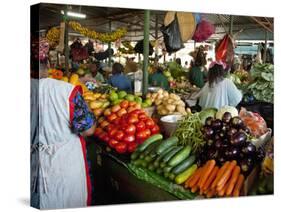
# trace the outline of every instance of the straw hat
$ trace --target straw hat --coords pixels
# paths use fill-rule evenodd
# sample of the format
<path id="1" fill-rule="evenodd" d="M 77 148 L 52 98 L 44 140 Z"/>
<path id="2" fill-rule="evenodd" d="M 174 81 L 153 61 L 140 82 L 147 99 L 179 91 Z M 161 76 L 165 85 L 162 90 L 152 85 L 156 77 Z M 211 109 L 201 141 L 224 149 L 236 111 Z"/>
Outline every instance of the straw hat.
<path id="1" fill-rule="evenodd" d="M 195 18 L 193 14 L 188 12 L 182 12 L 168 11 L 165 16 L 164 21 L 164 25 L 166 26 L 171 23 L 174 19 L 175 17 L 175 13 L 177 13 L 177 16 L 179 24 L 182 40 L 184 42 L 185 42 L 192 38 L 196 28 L 196 22 Z"/>

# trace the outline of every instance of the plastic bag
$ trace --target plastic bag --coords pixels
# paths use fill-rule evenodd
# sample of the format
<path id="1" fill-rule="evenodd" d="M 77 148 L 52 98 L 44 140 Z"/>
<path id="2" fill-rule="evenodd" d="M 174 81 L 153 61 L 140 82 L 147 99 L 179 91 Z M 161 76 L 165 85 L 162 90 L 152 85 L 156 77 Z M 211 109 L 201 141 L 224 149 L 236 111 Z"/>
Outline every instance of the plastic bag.
<path id="1" fill-rule="evenodd" d="M 139 40 L 141 41 L 138 41 L 134 48 L 135 52 L 138 53 L 143 54 L 143 47 L 144 43 L 143 45 L 144 40 Z M 153 53 L 153 47 L 149 41 L 149 55 L 152 55 Z"/>
<path id="2" fill-rule="evenodd" d="M 167 52 L 170 53 L 175 52 L 184 47 L 182 41 L 181 35 L 178 21 L 176 13 L 174 19 L 170 24 L 166 26 L 162 26 L 160 29 L 164 37 L 164 41 Z"/>
<path id="3" fill-rule="evenodd" d="M 215 32 L 215 28 L 214 25 L 209 22 L 205 20 L 203 20 L 197 24 L 195 32 L 192 39 L 196 42 L 201 42 L 206 40 Z"/>
<path id="4" fill-rule="evenodd" d="M 242 107 L 239 113 L 239 115 L 242 120 L 248 128 L 249 128 L 252 135 L 257 138 L 265 134 L 267 131 L 268 130 L 267 125 L 264 119 L 257 113 L 256 113 L 249 111 Z"/>
<path id="5" fill-rule="evenodd" d="M 224 62 L 228 64 L 232 64 L 232 63 L 234 59 L 234 43 L 230 35 L 226 34 L 218 43 L 215 50 L 216 52 L 216 61 L 220 61 Z"/>

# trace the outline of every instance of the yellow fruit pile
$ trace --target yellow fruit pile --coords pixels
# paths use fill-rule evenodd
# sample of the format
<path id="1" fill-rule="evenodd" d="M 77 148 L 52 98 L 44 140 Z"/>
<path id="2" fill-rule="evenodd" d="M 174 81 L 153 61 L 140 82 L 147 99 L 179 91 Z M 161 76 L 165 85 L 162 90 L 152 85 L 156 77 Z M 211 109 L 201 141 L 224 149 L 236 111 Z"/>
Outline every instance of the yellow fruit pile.
<path id="1" fill-rule="evenodd" d="M 46 35 L 46 37 L 50 46 L 53 47 L 58 45 L 59 44 L 60 34 L 60 29 L 56 28 L 57 27 L 53 27 L 49 30 L 48 31 Z"/>

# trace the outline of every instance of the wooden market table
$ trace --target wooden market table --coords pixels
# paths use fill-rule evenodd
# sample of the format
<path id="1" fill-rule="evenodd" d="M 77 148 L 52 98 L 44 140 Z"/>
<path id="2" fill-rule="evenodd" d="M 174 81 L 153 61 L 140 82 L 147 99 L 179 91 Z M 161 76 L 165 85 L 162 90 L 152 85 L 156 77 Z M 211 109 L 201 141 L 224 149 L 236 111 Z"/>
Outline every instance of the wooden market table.
<path id="1" fill-rule="evenodd" d="M 134 203 L 179 200 L 177 197 L 151 184 L 137 178 L 128 170 L 124 164 L 129 162 L 129 157 L 124 155 L 118 155 L 111 152 L 107 152 L 105 146 L 101 142 L 97 141 L 95 137 L 91 137 L 86 139 L 87 143 L 88 158 L 91 162 L 91 172 L 93 176 L 94 180 L 93 197 L 93 205 L 119 204 L 122 203 Z"/>

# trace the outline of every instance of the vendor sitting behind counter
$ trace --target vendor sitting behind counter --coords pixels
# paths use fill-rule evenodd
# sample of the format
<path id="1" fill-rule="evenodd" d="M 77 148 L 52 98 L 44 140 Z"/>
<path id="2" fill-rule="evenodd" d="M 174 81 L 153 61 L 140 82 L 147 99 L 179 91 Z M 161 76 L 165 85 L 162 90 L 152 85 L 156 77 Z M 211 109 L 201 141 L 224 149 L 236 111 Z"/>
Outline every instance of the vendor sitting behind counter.
<path id="1" fill-rule="evenodd" d="M 149 75 L 149 84 L 152 86 L 160 87 L 166 90 L 170 89 L 169 88 L 169 83 L 167 79 L 164 75 L 163 73 L 163 69 L 161 67 L 157 67 L 156 71 L 153 74 Z"/>
<path id="2" fill-rule="evenodd" d="M 80 80 L 82 83 L 91 82 L 96 82 L 96 81 L 100 83 L 104 83 L 105 81 L 105 80 L 102 74 L 98 71 L 99 69 L 99 63 L 97 62 L 96 62 L 89 64 L 88 67 L 90 71 L 90 73 L 85 75 L 84 77 L 80 78 Z"/>
<path id="3" fill-rule="evenodd" d="M 120 90 L 123 90 L 127 92 L 132 92 L 132 87 L 131 82 L 129 78 L 123 74 L 124 70 L 124 68 L 122 64 L 118 63 L 114 63 L 112 67 L 112 75 L 108 80 L 108 84 L 109 84 L 114 87 L 117 87 L 119 91 Z"/>

